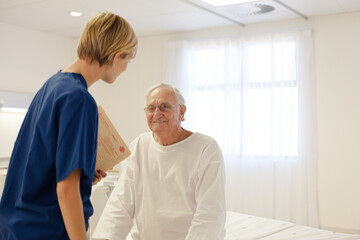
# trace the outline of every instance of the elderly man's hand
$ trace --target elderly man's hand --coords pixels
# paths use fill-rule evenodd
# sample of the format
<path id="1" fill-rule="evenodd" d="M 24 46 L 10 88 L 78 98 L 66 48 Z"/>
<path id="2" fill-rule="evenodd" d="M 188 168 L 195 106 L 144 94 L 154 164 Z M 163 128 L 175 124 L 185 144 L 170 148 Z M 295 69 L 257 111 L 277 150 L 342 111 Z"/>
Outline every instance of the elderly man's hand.
<path id="1" fill-rule="evenodd" d="M 94 177 L 92 183 L 92 185 L 96 185 L 99 181 L 101 181 L 102 178 L 107 176 L 107 174 L 101 169 L 97 169 L 96 171 L 95 169 Z"/>

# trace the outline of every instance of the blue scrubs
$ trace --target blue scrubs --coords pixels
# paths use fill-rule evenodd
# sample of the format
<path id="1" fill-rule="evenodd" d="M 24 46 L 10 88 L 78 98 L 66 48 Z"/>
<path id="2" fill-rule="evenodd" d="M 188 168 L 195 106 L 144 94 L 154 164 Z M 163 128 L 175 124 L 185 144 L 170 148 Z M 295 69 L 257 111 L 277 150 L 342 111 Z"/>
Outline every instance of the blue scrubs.
<path id="1" fill-rule="evenodd" d="M 88 228 L 88 219 L 94 212 L 89 198 L 91 193 L 92 181 L 94 175 L 97 146 L 98 115 L 96 102 L 87 90 L 87 83 L 81 74 L 59 72 L 46 81 L 46 82 L 33 99 L 16 140 L 9 164 L 8 172 L 0 205 L 0 240 L 55 240 L 69 239 L 63 221 L 56 193 L 56 186 L 58 182 L 64 179 L 76 169 L 81 168 L 80 191 L 83 203 L 86 228 Z"/>

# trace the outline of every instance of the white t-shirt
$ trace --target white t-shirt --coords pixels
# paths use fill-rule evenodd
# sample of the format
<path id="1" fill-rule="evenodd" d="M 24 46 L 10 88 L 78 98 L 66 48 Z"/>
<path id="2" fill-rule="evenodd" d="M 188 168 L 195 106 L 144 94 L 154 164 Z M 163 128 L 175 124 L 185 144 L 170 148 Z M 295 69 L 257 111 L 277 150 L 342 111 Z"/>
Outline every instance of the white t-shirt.
<path id="1" fill-rule="evenodd" d="M 223 239 L 225 234 L 224 227 L 226 215 L 224 190 L 225 180 L 224 162 L 220 148 L 214 139 L 199 133 L 194 133 L 183 141 L 167 146 L 161 146 L 154 140 L 151 132 L 141 135 L 132 142 L 130 146 L 132 154 L 125 162 L 119 182 L 110 197 L 93 235 L 93 239 L 125 240 L 127 235 L 134 224 L 131 235 L 134 240 L 216 240 Z"/>

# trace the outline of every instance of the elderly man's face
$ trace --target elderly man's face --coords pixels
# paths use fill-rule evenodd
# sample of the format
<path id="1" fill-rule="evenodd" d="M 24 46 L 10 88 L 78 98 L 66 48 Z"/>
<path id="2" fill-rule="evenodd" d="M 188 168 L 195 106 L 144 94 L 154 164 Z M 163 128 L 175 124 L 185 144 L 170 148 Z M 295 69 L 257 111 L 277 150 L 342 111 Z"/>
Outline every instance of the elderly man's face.
<path id="1" fill-rule="evenodd" d="M 151 92 L 147 99 L 146 115 L 149 128 L 150 128 L 153 133 L 159 136 L 170 135 L 175 131 L 180 130 L 181 126 L 181 121 L 183 118 L 185 110 L 185 106 L 178 106 L 174 92 L 169 89 L 165 88 L 158 88 Z"/>

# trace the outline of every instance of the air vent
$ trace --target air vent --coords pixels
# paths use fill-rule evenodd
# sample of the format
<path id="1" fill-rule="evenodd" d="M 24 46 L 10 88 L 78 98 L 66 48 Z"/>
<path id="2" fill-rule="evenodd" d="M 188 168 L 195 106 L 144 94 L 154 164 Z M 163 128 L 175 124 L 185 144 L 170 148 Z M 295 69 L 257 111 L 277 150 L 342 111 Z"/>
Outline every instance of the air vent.
<path id="1" fill-rule="evenodd" d="M 231 5 L 233 6 L 229 7 L 229 11 L 234 14 L 240 16 L 251 16 L 256 15 L 263 14 L 274 11 L 276 9 L 272 6 L 260 3 L 243 3 L 245 4 L 241 4 Z"/>
<path id="2" fill-rule="evenodd" d="M 214 6 L 215 0 L 211 0 L 212 4 L 203 2 L 205 0 L 181 0 L 198 8 L 235 23 L 244 26 L 247 24 L 259 22 L 274 21 L 287 18 L 288 19 L 294 17 L 299 16 L 306 20 L 309 18 L 298 11 L 283 3 L 283 0 L 260 0 L 249 2 L 250 1 L 245 2 L 238 0 L 219 0 L 216 2 L 221 2 L 224 4 Z"/>

